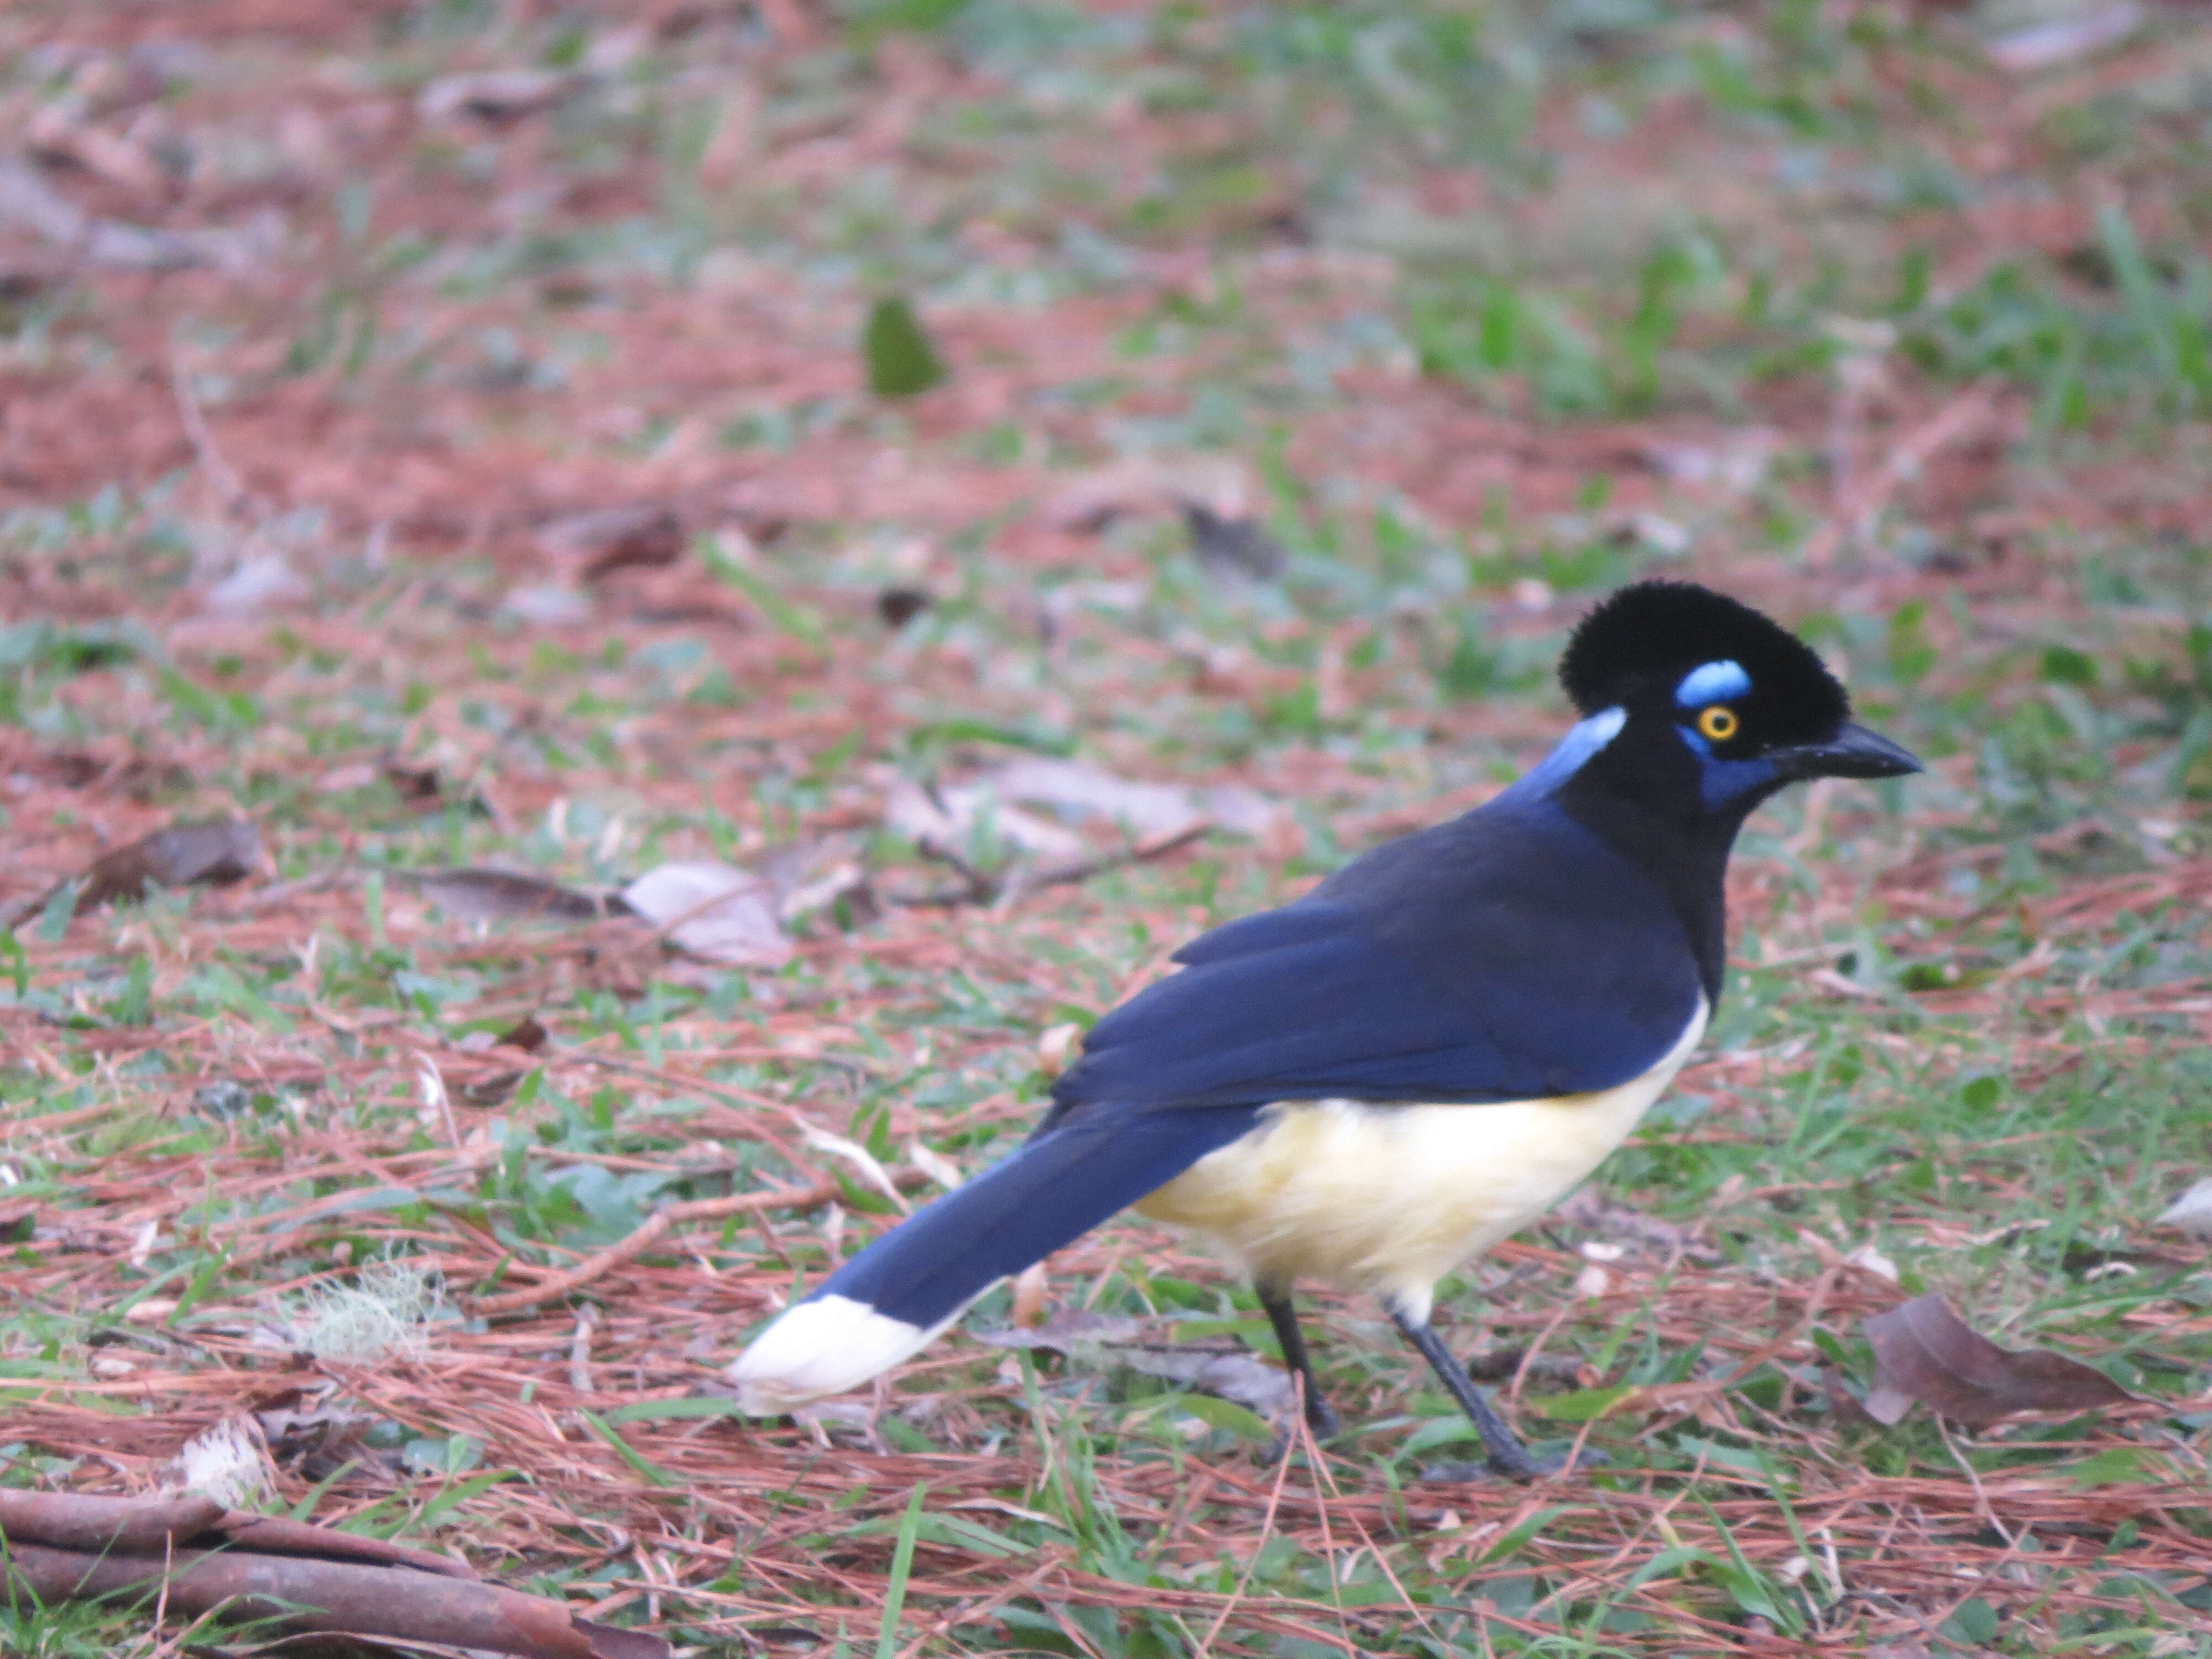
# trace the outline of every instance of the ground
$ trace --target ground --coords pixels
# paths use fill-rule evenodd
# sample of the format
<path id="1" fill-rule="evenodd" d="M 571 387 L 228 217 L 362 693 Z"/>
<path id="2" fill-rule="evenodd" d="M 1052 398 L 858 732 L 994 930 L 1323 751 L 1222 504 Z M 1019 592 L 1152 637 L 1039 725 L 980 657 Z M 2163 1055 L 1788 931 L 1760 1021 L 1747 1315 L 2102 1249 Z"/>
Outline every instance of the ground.
<path id="1" fill-rule="evenodd" d="M 2212 1279 L 2199 1241 L 2159 1218 L 2208 1162 L 2212 588 L 2212 28 L 2186 4 L 1620 0 L 1285 3 L 335 3 L 207 0 L 0 9 L 0 1481 L 93 1492 L 151 1490 L 195 1436 L 243 1421 L 242 1501 L 423 1544 L 704 1654 L 2212 1654 Z M 802 1425 L 736 1417 L 720 1371 L 774 1310 L 911 1203 L 1015 1144 L 1072 1037 L 1205 926 L 1294 894 L 1359 848 L 1475 804 L 1540 756 L 1571 717 L 1548 666 L 1591 599 L 1636 574 L 1695 576 L 1772 610 L 1832 658 L 1868 720 L 1929 758 L 1918 779 L 1820 786 L 1761 812 L 1733 867 L 1731 981 L 1699 1058 L 1574 1203 L 1444 1287 L 1438 1319 L 1529 1437 L 1611 1462 L 1527 1490 L 1453 1471 L 1468 1431 L 1374 1307 L 1314 1299 L 1323 1377 L 1351 1431 L 1268 1462 L 1267 1322 L 1218 1266 L 1135 1220 L 1087 1237 L 880 1386 Z M 1929 1292 L 1998 1344 L 2079 1359 L 2133 1396 L 2087 1411 L 1896 1413 L 1863 1320 Z M 142 1614 L 17 1605 L 0 1646 L 39 1656 L 174 1651 Z M 751 873 L 719 931 L 684 900 L 605 902 L 648 870 L 703 860 Z M 110 859 L 170 824 L 218 829 Z M 560 889 L 434 872 L 493 866 Z"/>

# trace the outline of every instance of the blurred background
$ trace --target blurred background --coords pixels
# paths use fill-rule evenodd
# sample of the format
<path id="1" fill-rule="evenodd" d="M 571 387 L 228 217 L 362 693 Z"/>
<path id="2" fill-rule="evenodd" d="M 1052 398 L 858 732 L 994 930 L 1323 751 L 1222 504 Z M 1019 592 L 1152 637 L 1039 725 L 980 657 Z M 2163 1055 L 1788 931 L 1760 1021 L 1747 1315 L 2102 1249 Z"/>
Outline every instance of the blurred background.
<path id="1" fill-rule="evenodd" d="M 2011 1346 L 2057 1341 L 2154 1397 L 2203 1391 L 2203 1249 L 2154 1225 L 2204 1158 L 2212 550 L 2212 18 L 2185 0 L 1346 0 L 1327 4 L 958 0 L 591 4 L 198 2 L 0 7 L 0 909 L 3 1238 L 23 1241 L 0 1351 L 46 1416 L 0 1460 L 9 1480 L 151 1481 L 179 1442 L 264 1396 L 270 1348 L 301 1354 L 351 1463 L 269 1422 L 262 1492 L 472 1551 L 617 1617 L 673 1620 L 701 1644 L 874 1638 L 914 1650 L 1218 1651 L 1542 1651 L 1547 1631 L 1686 1653 L 1771 1632 L 2027 1652 L 2091 1637 L 2137 1654 L 2203 1613 L 2186 1553 L 2020 1567 L 2022 1527 L 2127 1526 L 2202 1477 L 2205 1416 L 2120 1415 L 1957 1455 L 1925 1415 L 1876 1435 L 1843 1407 L 1874 1364 L 1856 1316 L 1932 1289 Z M 1630 1474 L 1540 1533 L 1503 1490 L 1418 1491 L 1458 1420 L 1355 1307 L 1329 1310 L 1331 1386 L 1376 1433 L 1268 1505 L 1252 1409 L 1110 1364 L 945 1348 L 887 1396 L 804 1428 L 577 1416 L 625 1399 L 693 1401 L 775 1302 L 922 1191 L 1013 1144 L 1079 1030 L 1206 924 L 1286 896 L 1361 847 L 1475 804 L 1543 753 L 1570 717 L 1549 672 L 1572 621 L 1613 584 L 1656 573 L 1720 585 L 1799 627 L 1845 673 L 1865 718 L 1932 762 L 1908 785 L 1824 787 L 1761 815 L 1735 872 L 1738 971 L 1702 1064 L 1571 1214 L 1469 1273 L 1455 1341 L 1499 1355 L 1526 1424 L 1612 1441 Z M 1156 1316 L 1269 1352 L 1249 1299 L 1149 1231 L 1090 1239 L 1057 1262 L 1048 1301 L 978 1316 Z M 526 1293 L 683 1202 L 811 1193 L 601 1263 L 575 1300 Z M 921 1478 L 966 1516 L 930 1515 L 906 1619 L 884 1610 L 898 1515 Z M 1825 1496 L 1832 1573 L 1770 1498 Z M 1653 1525 L 1697 1543 L 1642 1577 Z M 94 1620 L 88 1652 L 143 1639 Z"/>

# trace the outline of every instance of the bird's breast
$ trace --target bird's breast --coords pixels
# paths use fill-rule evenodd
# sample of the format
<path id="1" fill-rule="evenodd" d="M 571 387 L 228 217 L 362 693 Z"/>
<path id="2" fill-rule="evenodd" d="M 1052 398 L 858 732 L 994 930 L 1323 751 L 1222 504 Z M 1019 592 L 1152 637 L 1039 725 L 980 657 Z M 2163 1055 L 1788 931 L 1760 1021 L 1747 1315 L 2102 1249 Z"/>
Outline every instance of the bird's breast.
<path id="1" fill-rule="evenodd" d="M 1268 1109 L 1252 1132 L 1203 1158 L 1136 1206 L 1141 1214 L 1204 1234 L 1262 1283 L 1309 1278 L 1396 1299 L 1425 1316 L 1433 1285 L 1464 1261 L 1540 1217 L 1617 1146 L 1668 1086 L 1702 1034 L 1708 1012 L 1703 1003 L 1671 1051 L 1646 1073 L 1610 1089 L 1546 1099 L 1483 1104 L 1377 1104 L 1346 1100 L 1282 1103 Z"/>

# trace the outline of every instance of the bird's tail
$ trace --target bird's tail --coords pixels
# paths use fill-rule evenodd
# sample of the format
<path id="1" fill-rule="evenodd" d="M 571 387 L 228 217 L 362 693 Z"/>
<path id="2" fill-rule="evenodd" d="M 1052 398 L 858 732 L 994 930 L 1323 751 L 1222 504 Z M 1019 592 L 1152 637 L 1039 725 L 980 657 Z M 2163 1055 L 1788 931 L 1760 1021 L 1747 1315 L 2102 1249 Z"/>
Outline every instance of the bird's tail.
<path id="1" fill-rule="evenodd" d="M 1235 1139 L 1252 1127 L 1255 1109 L 1240 1106 L 1125 1114 L 1094 1108 L 922 1209 L 860 1252 L 757 1336 L 730 1369 L 744 1410 L 770 1415 L 855 1387 L 917 1352 L 957 1318 L 970 1303 L 1000 1279 L 1018 1273 L 1170 1180 L 1204 1155 Z"/>

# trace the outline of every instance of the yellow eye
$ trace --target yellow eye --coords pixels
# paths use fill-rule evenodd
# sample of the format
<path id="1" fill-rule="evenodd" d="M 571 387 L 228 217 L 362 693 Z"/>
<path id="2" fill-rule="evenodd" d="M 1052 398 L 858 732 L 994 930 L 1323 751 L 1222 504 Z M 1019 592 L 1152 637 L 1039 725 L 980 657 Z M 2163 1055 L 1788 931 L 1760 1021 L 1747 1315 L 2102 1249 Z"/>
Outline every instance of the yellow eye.
<path id="1" fill-rule="evenodd" d="M 1709 740 L 1717 743 L 1726 742 L 1735 735 L 1739 728 L 1738 717 L 1732 709 L 1723 705 L 1710 705 L 1698 713 L 1695 724 L 1699 733 Z"/>

